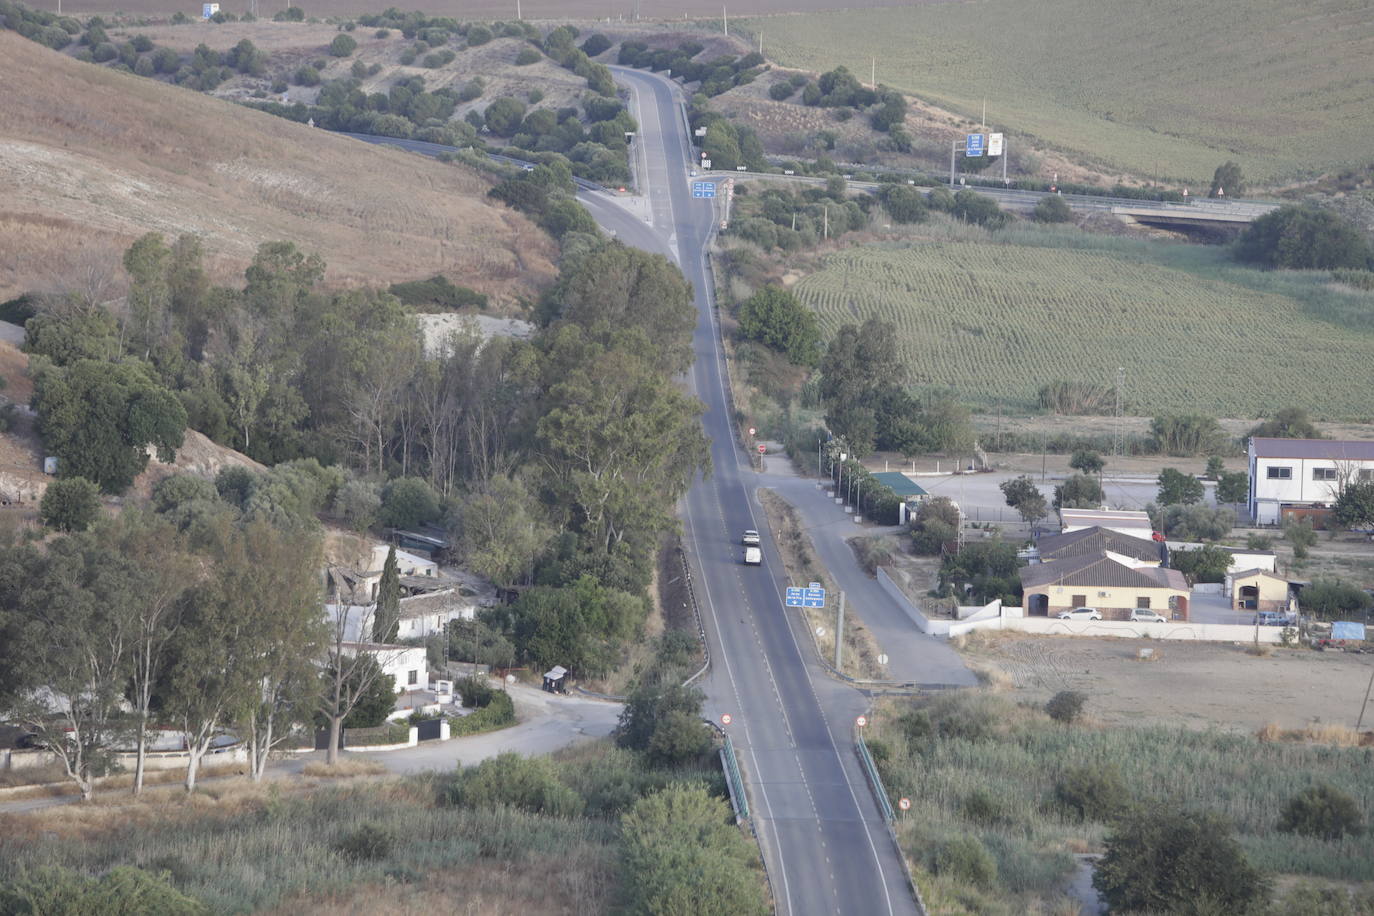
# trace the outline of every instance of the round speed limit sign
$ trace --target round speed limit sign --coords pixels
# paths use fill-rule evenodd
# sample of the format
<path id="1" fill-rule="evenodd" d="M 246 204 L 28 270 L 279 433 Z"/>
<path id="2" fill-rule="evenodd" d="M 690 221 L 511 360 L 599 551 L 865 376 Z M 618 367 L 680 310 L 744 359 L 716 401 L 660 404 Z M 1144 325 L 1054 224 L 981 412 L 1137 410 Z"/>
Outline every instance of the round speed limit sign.
<path id="1" fill-rule="evenodd" d="M 859 715 L 856 720 L 856 725 L 860 728 L 865 727 L 868 723 L 867 717 L 863 715 Z"/>
<path id="2" fill-rule="evenodd" d="M 728 725 L 732 722 L 732 718 L 730 714 L 726 713 L 727 714 L 722 714 L 720 718 L 723 725 Z"/>
<path id="3" fill-rule="evenodd" d="M 911 799 L 904 797 L 899 799 L 898 807 L 903 811 L 909 810 L 911 806 Z"/>

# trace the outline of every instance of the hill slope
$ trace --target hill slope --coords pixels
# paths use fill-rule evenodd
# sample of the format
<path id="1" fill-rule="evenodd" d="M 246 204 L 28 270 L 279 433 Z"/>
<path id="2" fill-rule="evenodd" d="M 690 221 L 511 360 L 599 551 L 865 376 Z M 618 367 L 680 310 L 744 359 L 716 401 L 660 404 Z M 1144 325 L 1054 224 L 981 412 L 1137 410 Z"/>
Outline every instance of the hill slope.
<path id="1" fill-rule="evenodd" d="M 1369 61 L 1374 58 L 1374 26 L 1366 0 L 1316 0 L 1303 4 L 1266 0 L 1238 4 L 1217 0 L 1036 0 L 980 0 L 976 2 L 919 4 L 893 9 L 806 14 L 739 23 L 739 27 L 764 36 L 766 53 L 785 65 L 825 71 L 842 63 L 866 81 L 875 58 L 878 80 L 976 118 L 985 99 L 990 122 L 1020 132 L 1141 175 L 1173 176 L 1197 188 L 1225 158 L 1238 159 L 1247 175 L 1266 183 L 1366 161 L 1374 132 L 1368 113 L 1374 94 Z"/>
<path id="2" fill-rule="evenodd" d="M 0 85 L 6 85 L 0 117 L 0 231 L 0 300 L 30 288 L 59 287 L 76 282 L 74 276 L 109 265 L 132 239 L 147 231 L 202 234 L 220 280 L 243 269 L 260 242 L 285 238 L 326 258 L 331 283 L 388 282 L 444 272 L 458 282 L 491 294 L 497 304 L 528 295 L 554 275 L 552 241 L 523 216 L 485 198 L 488 182 L 475 172 L 410 154 L 366 145 L 165 84 L 78 62 L 9 32 L 0 32 Z"/>

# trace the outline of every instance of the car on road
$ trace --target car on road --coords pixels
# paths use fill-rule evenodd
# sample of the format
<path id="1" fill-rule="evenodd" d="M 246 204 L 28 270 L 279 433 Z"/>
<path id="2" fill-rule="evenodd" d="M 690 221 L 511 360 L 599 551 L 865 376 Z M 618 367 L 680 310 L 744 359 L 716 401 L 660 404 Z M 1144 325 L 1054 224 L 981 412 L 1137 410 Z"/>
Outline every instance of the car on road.
<path id="1" fill-rule="evenodd" d="M 1102 616 L 1097 609 L 1089 607 L 1081 607 L 1063 611 L 1057 615 L 1058 619 L 1065 620 L 1087 620 L 1098 621 L 1102 620 Z"/>
<path id="2" fill-rule="evenodd" d="M 750 529 L 743 532 L 742 539 L 742 544 L 746 546 L 758 546 L 760 543 L 760 536 L 758 531 Z"/>
<path id="3" fill-rule="evenodd" d="M 1166 618 L 1154 611 L 1146 609 L 1135 609 L 1131 611 L 1129 619 L 1134 622 L 1143 622 L 1162 623 L 1167 622 Z"/>
<path id="4" fill-rule="evenodd" d="M 744 548 L 744 563 L 747 565 L 761 565 L 762 558 L 761 549 L 756 546 L 749 546 Z"/>

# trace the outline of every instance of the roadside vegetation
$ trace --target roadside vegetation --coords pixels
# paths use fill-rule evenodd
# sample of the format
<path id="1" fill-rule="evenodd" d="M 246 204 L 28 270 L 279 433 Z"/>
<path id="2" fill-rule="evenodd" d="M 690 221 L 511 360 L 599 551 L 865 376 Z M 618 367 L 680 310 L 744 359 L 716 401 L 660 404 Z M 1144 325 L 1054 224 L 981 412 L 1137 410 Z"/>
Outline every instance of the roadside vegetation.
<path id="1" fill-rule="evenodd" d="M 0 900 L 6 912 L 248 913 L 283 907 L 306 912 L 370 899 L 382 886 L 393 900 L 416 904 L 437 894 L 461 893 L 467 900 L 534 912 L 566 911 L 605 912 L 624 905 L 642 911 L 685 899 L 701 910 L 762 913 L 764 895 L 761 869 L 745 835 L 731 824 L 720 770 L 709 753 L 679 758 L 670 764 L 652 763 L 639 752 L 603 741 L 564 751 L 550 760 L 525 760 L 509 754 L 463 771 L 380 781 L 354 781 L 339 786 L 219 788 L 184 802 L 52 811 L 16 822 L 0 844 Z M 509 881 L 510 869 L 541 876 L 538 881 Z M 74 898 L 86 903 L 76 909 L 51 909 Z"/>
<path id="2" fill-rule="evenodd" d="M 1327 882 L 1374 882 L 1372 835 L 1348 829 L 1374 815 L 1374 800 L 1362 775 L 1368 766 L 1366 749 L 1271 742 L 1231 733 L 1164 728 L 1109 727 L 1093 724 L 1091 696 L 1085 706 L 1057 697 L 1047 712 L 1014 704 L 994 694 L 974 692 L 884 704 L 869 731 L 868 742 L 890 796 L 911 798 L 913 807 L 897 823 L 899 838 L 914 866 L 927 903 L 935 913 L 1052 911 L 1075 864 L 1072 853 L 1107 850 L 1097 883 L 1115 906 L 1173 911 L 1191 906 L 1198 895 L 1236 896 L 1225 912 L 1293 912 L 1288 904 L 1315 893 L 1309 888 L 1293 888 L 1287 877 Z M 1264 881 L 1233 882 L 1247 867 L 1269 880 L 1283 876 L 1286 890 L 1252 901 Z M 1209 837 L 1196 847 L 1168 849 L 1159 835 L 1180 837 L 1194 828 Z M 1144 884 L 1130 861 L 1155 863 Z M 1183 869 L 1196 875 L 1193 881 L 1160 880 Z M 1142 887 L 1156 897 L 1135 897 Z"/>

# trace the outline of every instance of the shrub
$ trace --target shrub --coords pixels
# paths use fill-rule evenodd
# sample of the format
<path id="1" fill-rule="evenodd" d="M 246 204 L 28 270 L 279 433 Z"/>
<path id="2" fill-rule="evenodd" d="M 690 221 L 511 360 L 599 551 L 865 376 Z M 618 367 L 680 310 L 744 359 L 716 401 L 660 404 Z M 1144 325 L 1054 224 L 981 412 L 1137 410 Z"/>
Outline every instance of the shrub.
<path id="1" fill-rule="evenodd" d="M 287 8 L 277 13 L 273 17 L 274 21 L 288 21 L 301 22 L 305 20 L 305 13 L 302 7 L 295 6 L 288 6 Z"/>
<path id="2" fill-rule="evenodd" d="M 996 862 L 991 854 L 978 838 L 970 836 L 958 836 L 945 841 L 937 849 L 933 863 L 935 874 L 946 875 L 975 886 L 985 888 L 991 886 L 996 878 Z"/>
<path id="3" fill-rule="evenodd" d="M 1055 782 L 1054 797 L 1067 814 L 1079 820 L 1103 822 L 1111 820 L 1127 808 L 1130 801 L 1128 790 L 1118 770 L 1113 766 L 1094 767 L 1084 766 L 1066 769 Z"/>
<path id="4" fill-rule="evenodd" d="M 183 895 L 172 886 L 170 874 L 164 873 L 153 874 L 136 867 L 119 866 L 98 877 L 93 877 L 65 868 L 42 868 L 20 871 L 8 880 L 0 881 L 0 912 L 8 914 L 45 914 L 49 916 L 83 916 L 88 913 L 106 916 L 144 916 L 198 916 L 207 912 L 205 906 L 193 898 Z"/>
<path id="5" fill-rule="evenodd" d="M 444 803 L 477 808 L 490 808 L 504 805 L 547 816 L 568 818 L 580 816 L 585 806 L 585 801 L 579 794 L 560 782 L 553 765 L 547 758 L 522 758 L 517 754 L 507 752 L 461 772 L 442 790 L 441 799 Z"/>
<path id="6" fill-rule="evenodd" d="M 388 483 L 383 492 L 378 519 L 385 526 L 399 528 L 412 528 L 435 520 L 441 512 L 437 494 L 427 482 L 419 478 L 399 478 Z"/>
<path id="7" fill-rule="evenodd" d="M 82 477 L 77 476 L 54 481 L 49 484 L 40 502 L 40 517 L 44 524 L 57 530 L 67 532 L 84 531 L 95 521 L 100 509 L 99 491 L 96 484 Z"/>
<path id="8" fill-rule="evenodd" d="M 1227 824 L 1215 815 L 1159 810 L 1139 810 L 1123 820 L 1106 840 L 1106 853 L 1097 864 L 1093 882 L 1113 911 L 1164 913 L 1247 913 L 1261 908 L 1269 895 L 1269 886 L 1263 875 L 1251 867 Z"/>
<path id="9" fill-rule="evenodd" d="M 147 35 L 139 34 L 131 38 L 130 43 L 136 52 L 142 53 L 146 53 L 153 50 L 155 44 Z"/>
<path id="10" fill-rule="evenodd" d="M 357 42 L 352 36 L 345 33 L 341 33 L 332 40 L 329 46 L 329 53 L 335 57 L 346 57 L 352 54 L 357 48 Z"/>
<path id="11" fill-rule="evenodd" d="M 1057 693 L 1046 703 L 1045 710 L 1048 715 L 1056 721 L 1068 725 L 1076 721 L 1081 715 L 1087 700 L 1087 695 L 1079 691 L 1065 690 Z"/>
<path id="12" fill-rule="evenodd" d="M 769 90 L 769 94 L 770 98 L 776 101 L 782 101 L 787 99 L 796 93 L 796 87 L 787 81 L 780 81 L 772 85 Z"/>
<path id="13" fill-rule="evenodd" d="M 1277 823 L 1277 829 L 1282 832 L 1299 834 L 1326 840 L 1337 840 L 1348 834 L 1358 834 L 1362 828 L 1362 819 L 1355 799 L 1327 784 L 1322 784 L 1304 790 L 1292 798 L 1285 807 Z"/>
<path id="14" fill-rule="evenodd" d="M 153 76 L 155 72 L 155 67 L 152 61 L 147 57 L 139 57 L 135 63 L 133 71 L 136 75 L 147 77 Z"/>
<path id="15" fill-rule="evenodd" d="M 975 789 L 961 801 L 960 808 L 964 818 L 974 823 L 984 826 L 991 826 L 1004 822 L 1003 806 L 990 793 L 983 789 Z"/>
<path id="16" fill-rule="evenodd" d="M 472 101 L 480 97 L 484 90 L 484 81 L 479 77 L 475 77 L 464 85 L 459 91 L 458 100 L 461 104 Z"/>
<path id="17" fill-rule="evenodd" d="M 486 704 L 481 706 L 473 713 L 450 721 L 450 735 L 455 736 L 470 735 L 493 730 L 516 722 L 513 703 L 509 695 L 503 691 L 493 691 L 490 699 Z"/>
<path id="18" fill-rule="evenodd" d="M 477 25 L 468 29 L 466 36 L 467 43 L 469 47 L 476 47 L 487 43 L 491 41 L 493 37 L 492 31 L 484 26 Z"/>
<path id="19" fill-rule="evenodd" d="M 612 42 L 608 37 L 601 33 L 593 33 L 582 44 L 581 49 L 587 56 L 593 58 L 598 56 L 607 50 L 612 46 Z"/>
<path id="20" fill-rule="evenodd" d="M 378 39 L 386 39 L 390 37 L 391 31 L 385 28 L 375 30 L 374 37 Z"/>
<path id="21" fill-rule="evenodd" d="M 1059 223 L 1071 221 L 1073 217 L 1072 211 L 1068 204 L 1059 195 L 1050 195 L 1041 199 L 1033 209 L 1032 217 L 1036 222 L 1047 223 Z"/>
<path id="22" fill-rule="evenodd" d="M 396 843 L 395 835 L 389 830 L 372 824 L 364 824 L 335 842 L 334 849 L 344 857 L 357 861 L 375 861 L 383 859 L 390 855 Z"/>
<path id="23" fill-rule="evenodd" d="M 1299 269 L 1370 268 L 1374 258 L 1369 242 L 1359 228 L 1336 213 L 1311 205 L 1286 205 L 1260 217 L 1248 226 L 1238 241 L 1236 251 L 1239 259 L 1274 268 Z"/>
<path id="24" fill-rule="evenodd" d="M 517 54 L 514 61 L 515 65 L 520 66 L 526 66 L 536 63 L 542 59 L 543 55 L 537 49 L 532 46 L 526 45 Z"/>
<path id="25" fill-rule="evenodd" d="M 293 76 L 293 82 L 299 85 L 309 87 L 319 86 L 321 80 L 319 72 L 313 67 L 308 65 L 304 65 L 297 70 Z"/>
<path id="26" fill-rule="evenodd" d="M 107 42 L 102 42 L 92 47 L 91 52 L 93 61 L 98 62 L 107 62 L 119 56 L 119 53 L 114 44 Z"/>

